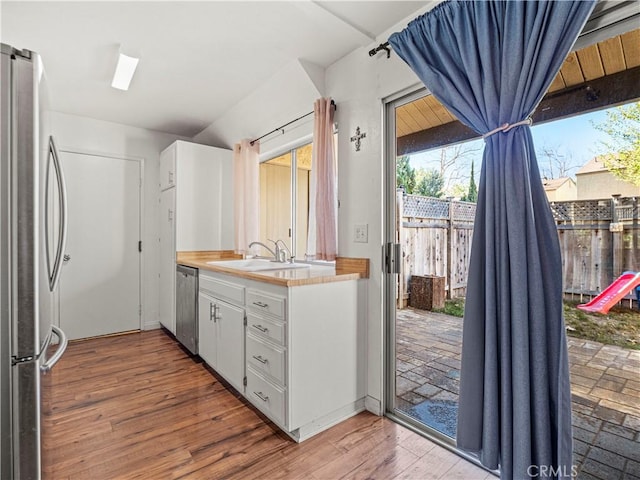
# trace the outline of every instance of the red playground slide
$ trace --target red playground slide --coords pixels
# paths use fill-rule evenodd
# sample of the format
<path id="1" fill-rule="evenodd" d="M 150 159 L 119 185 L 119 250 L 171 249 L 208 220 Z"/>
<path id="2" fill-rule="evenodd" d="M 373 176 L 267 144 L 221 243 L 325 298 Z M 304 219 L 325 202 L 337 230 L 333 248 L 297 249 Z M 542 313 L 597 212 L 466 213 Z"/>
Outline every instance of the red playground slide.
<path id="1" fill-rule="evenodd" d="M 596 297 L 589 302 L 585 304 L 578 305 L 577 308 L 584 311 L 595 312 L 606 314 L 612 306 L 618 302 L 628 293 L 640 285 L 640 272 L 624 272 L 621 276 Z"/>

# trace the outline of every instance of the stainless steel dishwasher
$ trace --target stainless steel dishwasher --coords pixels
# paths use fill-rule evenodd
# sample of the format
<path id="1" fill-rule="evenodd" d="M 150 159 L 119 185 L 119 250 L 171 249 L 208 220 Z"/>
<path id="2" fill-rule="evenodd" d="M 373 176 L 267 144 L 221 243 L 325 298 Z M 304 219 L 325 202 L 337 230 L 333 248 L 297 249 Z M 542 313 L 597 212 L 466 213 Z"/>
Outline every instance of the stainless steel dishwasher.
<path id="1" fill-rule="evenodd" d="M 181 344 L 193 354 L 198 354 L 198 316 L 197 312 L 198 300 L 198 269 L 182 265 L 177 265 L 176 280 L 176 337 Z"/>

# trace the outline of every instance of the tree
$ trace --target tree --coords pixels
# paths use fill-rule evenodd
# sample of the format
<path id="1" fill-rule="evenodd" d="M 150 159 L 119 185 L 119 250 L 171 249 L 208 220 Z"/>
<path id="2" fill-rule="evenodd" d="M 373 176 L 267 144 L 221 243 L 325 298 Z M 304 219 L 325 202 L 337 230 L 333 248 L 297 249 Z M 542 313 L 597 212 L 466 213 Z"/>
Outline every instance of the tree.
<path id="1" fill-rule="evenodd" d="M 606 134 L 613 139 L 609 142 L 603 142 L 608 152 L 603 157 L 603 163 L 612 173 L 622 179 L 640 187 L 640 101 L 623 106 L 617 107 L 606 112 L 607 119 L 600 123 L 593 126 Z"/>
<path id="2" fill-rule="evenodd" d="M 482 152 L 482 147 L 473 142 L 443 147 L 440 151 L 439 160 L 439 173 L 444 182 L 444 190 L 449 192 L 455 184 L 466 180 L 466 175 L 469 159 L 473 160 Z"/>
<path id="3" fill-rule="evenodd" d="M 567 153 L 561 153 L 561 146 L 553 146 L 545 145 L 535 154 L 539 159 L 538 163 L 540 168 L 541 176 L 549 179 L 567 177 L 572 175 L 573 171 L 578 169 L 580 166 L 574 158 L 571 152 Z"/>
<path id="4" fill-rule="evenodd" d="M 477 202 L 478 195 L 477 186 L 475 182 L 474 173 L 474 162 L 472 159 L 470 178 L 469 187 L 466 195 L 461 199 L 464 201 L 473 202 Z"/>
<path id="5" fill-rule="evenodd" d="M 436 170 L 426 170 L 420 169 L 417 183 L 414 194 L 425 196 L 439 198 L 443 196 L 444 179 L 440 173 Z"/>
<path id="6" fill-rule="evenodd" d="M 416 173 L 414 168 L 410 164 L 410 157 L 405 155 L 398 159 L 396 165 L 396 187 L 398 188 L 403 187 L 406 194 L 412 194 L 416 184 Z"/>
<path id="7" fill-rule="evenodd" d="M 466 197 L 467 193 L 468 187 L 467 185 L 460 183 L 451 186 L 447 192 L 448 196 L 464 201 Z"/>

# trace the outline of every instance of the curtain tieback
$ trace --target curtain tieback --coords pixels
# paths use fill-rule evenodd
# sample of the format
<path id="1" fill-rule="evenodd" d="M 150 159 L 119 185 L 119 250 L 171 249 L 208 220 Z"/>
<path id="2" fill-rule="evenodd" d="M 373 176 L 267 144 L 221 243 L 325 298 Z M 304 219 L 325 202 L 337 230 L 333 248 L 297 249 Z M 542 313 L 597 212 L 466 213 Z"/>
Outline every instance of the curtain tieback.
<path id="1" fill-rule="evenodd" d="M 506 123 L 484 134 L 482 137 L 484 139 L 496 133 L 501 132 L 505 133 L 514 128 L 518 126 L 525 125 L 532 125 L 532 119 L 533 118 L 529 117 L 523 120 L 512 124 Z"/>

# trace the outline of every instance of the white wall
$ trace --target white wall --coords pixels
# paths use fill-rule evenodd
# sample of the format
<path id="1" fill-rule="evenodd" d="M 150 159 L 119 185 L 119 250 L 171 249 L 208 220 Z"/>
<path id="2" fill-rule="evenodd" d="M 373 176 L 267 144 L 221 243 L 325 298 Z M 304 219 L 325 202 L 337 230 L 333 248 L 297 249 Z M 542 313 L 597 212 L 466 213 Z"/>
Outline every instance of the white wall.
<path id="1" fill-rule="evenodd" d="M 595 172 L 581 173 L 576 174 L 577 200 L 600 199 L 605 199 L 610 198 L 613 194 L 618 194 L 622 197 L 632 197 L 640 195 L 640 188 L 632 183 L 623 180 L 606 170 L 603 170 Z"/>
<path id="2" fill-rule="evenodd" d="M 143 248 L 142 294 L 143 304 L 143 318 L 146 329 L 159 327 L 159 291 L 158 270 L 159 252 L 158 234 L 159 183 L 159 155 L 162 150 L 181 137 L 134 127 L 72 115 L 54 112 L 52 116 L 52 127 L 59 149 L 88 153 L 94 153 L 117 157 L 144 159 L 144 230 L 142 234 Z"/>
<path id="3" fill-rule="evenodd" d="M 339 200 L 338 251 L 341 256 L 370 258 L 371 272 L 366 295 L 367 341 L 367 408 L 375 413 L 382 413 L 384 356 L 383 341 L 383 256 L 384 232 L 383 228 L 384 200 L 384 151 L 385 133 L 383 129 L 384 98 L 414 86 L 418 88 L 418 78 L 394 53 L 389 60 L 384 53 L 372 58 L 368 54 L 369 48 L 362 48 L 353 52 L 328 68 L 326 74 L 327 95 L 333 98 L 337 105 L 336 119 L 338 123 Z M 368 243 L 354 243 L 353 238 L 355 224 L 368 224 Z M 358 153 L 350 139 L 358 127 L 366 136 Z"/>
<path id="4" fill-rule="evenodd" d="M 413 72 L 394 53 L 389 60 L 383 52 L 372 58 L 367 54 L 370 49 L 385 41 L 392 32 L 402 30 L 409 21 L 433 7 L 437 2 L 431 2 L 379 37 L 375 43 L 352 52 L 326 69 L 324 85 L 315 92 L 308 82 L 319 74 L 316 70 L 303 84 L 306 93 L 298 96 L 292 85 L 298 83 L 285 80 L 286 76 L 277 75 L 280 86 L 265 85 L 234 107 L 224 116 L 196 137 L 198 141 L 217 146 L 229 146 L 240 139 L 264 133 L 295 117 L 295 115 L 268 118 L 262 110 L 268 97 L 270 105 L 285 105 L 288 113 L 312 111 L 314 100 L 322 95 L 332 97 L 337 103 L 339 182 L 339 208 L 338 251 L 341 256 L 370 258 L 372 275 L 365 285 L 361 285 L 362 308 L 367 322 L 366 343 L 367 369 L 366 387 L 367 395 L 367 408 L 375 413 L 382 413 L 383 386 L 383 285 L 382 262 L 383 233 L 383 99 L 406 89 L 416 89 L 422 86 Z M 285 144 L 294 144 L 312 132 L 312 126 L 308 122 L 269 142 L 263 142 L 262 151 L 278 151 Z M 354 224 L 368 224 L 369 241 L 365 244 L 353 242 Z M 350 139 L 358 125 L 366 135 L 359 152 L 355 152 Z M 290 67 L 298 79 L 302 78 L 298 68 Z M 315 81 L 314 86 L 322 84 Z"/>
<path id="5" fill-rule="evenodd" d="M 324 77 L 320 78 L 323 69 L 313 64 L 297 60 L 290 63 L 192 139 L 197 142 L 220 147 L 232 149 L 234 144 L 245 138 L 255 139 L 284 124 L 313 110 L 313 102 L 323 95 Z M 283 146 L 302 137 L 311 135 L 313 130 L 312 116 L 286 129 L 284 135 L 277 133 L 269 136 L 261 141 L 261 154 L 274 156 L 273 152 L 281 151 Z"/>

